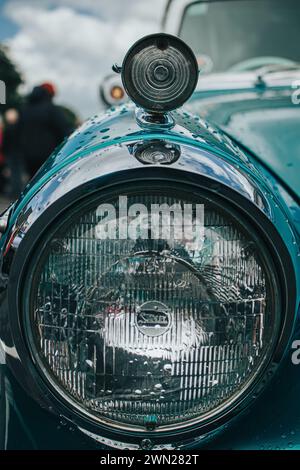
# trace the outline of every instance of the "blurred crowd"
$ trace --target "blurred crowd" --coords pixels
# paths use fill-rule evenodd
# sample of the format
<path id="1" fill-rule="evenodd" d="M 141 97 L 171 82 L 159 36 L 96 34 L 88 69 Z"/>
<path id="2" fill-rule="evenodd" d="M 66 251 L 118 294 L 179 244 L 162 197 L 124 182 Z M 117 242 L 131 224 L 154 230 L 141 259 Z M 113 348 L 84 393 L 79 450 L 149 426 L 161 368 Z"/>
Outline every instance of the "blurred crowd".
<path id="1" fill-rule="evenodd" d="M 7 109 L 0 119 L 0 195 L 10 199 L 17 198 L 28 180 L 32 178 L 53 151 L 74 129 L 75 123 L 65 109 L 55 104 L 53 100 L 56 93 L 54 85 L 50 83 L 44 83 L 34 88 L 19 110 L 13 108 Z"/>

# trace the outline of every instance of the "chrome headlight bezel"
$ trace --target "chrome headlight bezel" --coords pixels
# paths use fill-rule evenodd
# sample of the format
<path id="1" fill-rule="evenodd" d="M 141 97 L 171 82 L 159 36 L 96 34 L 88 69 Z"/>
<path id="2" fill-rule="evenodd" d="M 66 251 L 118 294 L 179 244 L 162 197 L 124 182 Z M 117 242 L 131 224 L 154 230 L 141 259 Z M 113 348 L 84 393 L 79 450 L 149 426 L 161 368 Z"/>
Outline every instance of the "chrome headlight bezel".
<path id="1" fill-rule="evenodd" d="M 222 202 L 229 201 L 235 211 L 240 211 L 256 228 L 258 236 L 267 244 L 275 264 L 282 289 L 282 316 L 281 335 L 274 350 L 273 356 L 269 363 L 259 375 L 255 382 L 231 408 L 227 408 L 212 419 L 203 423 L 198 423 L 185 429 L 175 429 L 159 432 L 122 431 L 122 439 L 127 442 L 135 443 L 146 437 L 151 437 L 156 443 L 163 444 L 190 439 L 205 433 L 227 422 L 230 417 L 248 405 L 259 391 L 265 386 L 281 358 L 293 323 L 293 305 L 295 301 L 294 288 L 294 276 L 291 261 L 287 250 L 274 226 L 261 211 L 243 197 L 228 188 L 222 187 L 218 189 L 218 195 L 212 194 Z M 81 412 L 63 401 L 59 395 L 50 387 L 44 377 L 37 359 L 28 346 L 26 329 L 23 320 L 21 301 L 24 290 L 24 282 L 26 270 L 37 243 L 40 244 L 40 233 L 59 216 L 63 215 L 67 207 L 78 204 L 78 189 L 61 199 L 44 213 L 31 228 L 18 249 L 12 268 L 13 275 L 10 282 L 10 306 L 13 312 L 11 320 L 13 333 L 16 340 L 16 345 L 23 363 L 36 384 L 30 384 L 28 388 L 33 388 L 35 397 L 45 406 L 45 402 L 59 414 L 67 417 L 81 427 L 109 439 L 120 438 L 120 429 L 94 422 L 89 416 L 83 416 Z M 190 185 L 186 183 L 186 191 L 196 191 L 213 186 L 212 181 L 206 178 L 199 178 Z M 170 180 L 170 184 L 175 184 L 176 178 Z M 80 192 L 83 197 L 84 191 L 80 187 Z M 288 284 L 291 291 L 286 290 Z M 118 188 L 114 187 L 113 192 Z M 81 203 L 85 203 L 83 198 Z"/>

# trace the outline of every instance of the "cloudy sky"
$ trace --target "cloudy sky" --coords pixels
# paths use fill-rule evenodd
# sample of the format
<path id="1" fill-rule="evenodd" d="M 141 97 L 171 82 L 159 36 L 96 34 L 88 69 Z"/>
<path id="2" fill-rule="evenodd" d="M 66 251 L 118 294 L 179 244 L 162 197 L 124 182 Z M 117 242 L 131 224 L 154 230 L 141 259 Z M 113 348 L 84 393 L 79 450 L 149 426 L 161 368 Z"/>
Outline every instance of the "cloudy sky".
<path id="1" fill-rule="evenodd" d="M 135 40 L 146 34 L 159 31 L 162 16 L 166 0 L 0 0 L 0 42 L 6 43 L 10 49 L 11 56 L 22 73 L 26 83 L 23 91 L 27 92 L 32 86 L 43 81 L 53 81 L 57 86 L 59 93 L 57 100 L 61 103 L 70 106 L 83 118 L 96 113 L 100 107 L 98 92 L 100 80 L 111 70 L 111 65 L 116 62 L 121 63 L 124 53 Z"/>

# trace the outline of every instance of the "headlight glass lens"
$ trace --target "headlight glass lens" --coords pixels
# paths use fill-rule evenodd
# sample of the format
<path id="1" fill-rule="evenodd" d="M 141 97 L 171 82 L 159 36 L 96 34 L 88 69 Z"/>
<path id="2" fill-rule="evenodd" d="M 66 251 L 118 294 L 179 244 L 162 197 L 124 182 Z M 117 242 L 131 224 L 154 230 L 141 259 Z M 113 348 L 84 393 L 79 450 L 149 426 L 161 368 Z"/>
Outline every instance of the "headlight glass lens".
<path id="1" fill-rule="evenodd" d="M 205 196 L 178 195 L 170 190 L 168 194 L 154 190 L 147 192 L 126 195 L 128 208 L 135 204 L 147 208 L 148 231 L 142 230 L 136 218 L 137 237 L 124 236 L 124 228 L 134 222 L 133 214 L 121 215 L 119 194 L 106 200 L 115 211 L 110 214 L 99 210 L 99 199 L 67 216 L 64 222 L 55 227 L 40 251 L 34 269 L 30 274 L 26 321 L 30 344 L 46 376 L 60 395 L 100 422 L 130 429 L 166 429 L 173 426 L 185 426 L 205 419 L 230 404 L 248 387 L 272 353 L 278 330 L 279 314 L 275 298 L 279 291 L 267 254 L 253 232 L 234 215 Z M 174 238 L 174 232 L 161 232 L 162 219 L 152 219 L 153 205 L 182 208 L 185 204 L 192 208 L 191 217 L 183 220 L 195 228 L 193 242 L 185 236 Z M 195 223 L 200 221 L 194 204 L 202 205 L 202 228 Z M 103 236 L 104 219 L 110 231 L 108 239 Z M 149 230 L 155 228 L 155 239 Z M 168 222 L 175 220 L 171 212 Z"/>

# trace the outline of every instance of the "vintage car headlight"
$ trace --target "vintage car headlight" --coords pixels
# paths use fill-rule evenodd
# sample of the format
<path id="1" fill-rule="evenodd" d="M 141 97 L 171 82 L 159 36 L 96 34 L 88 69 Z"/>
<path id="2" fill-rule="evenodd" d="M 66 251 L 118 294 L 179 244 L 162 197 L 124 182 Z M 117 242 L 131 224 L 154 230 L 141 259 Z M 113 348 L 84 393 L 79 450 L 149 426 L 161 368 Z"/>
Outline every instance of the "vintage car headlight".
<path id="1" fill-rule="evenodd" d="M 253 384 L 272 356 L 280 328 L 280 289 L 270 253 L 252 226 L 230 207 L 204 192 L 181 192 L 166 184 L 163 189 L 154 184 L 149 188 L 121 190 L 117 193 L 97 196 L 73 209 L 55 224 L 36 248 L 24 289 L 25 328 L 28 344 L 43 376 L 60 398 L 97 423 L 130 431 L 165 431 L 184 428 L 207 421 L 218 413 L 228 410 Z M 161 219 L 149 218 L 153 205 L 183 208 L 185 204 L 193 208 L 189 225 L 196 227 L 195 203 L 204 208 L 202 226 L 194 235 L 193 241 L 156 231 L 162 227 Z M 120 223 L 128 227 L 133 220 L 131 215 L 120 214 L 120 195 L 127 197 L 128 207 L 136 204 L 147 209 L 148 233 L 155 229 L 158 236 L 120 237 Z M 115 237 L 105 239 L 99 235 L 103 226 L 102 204 L 115 210 L 109 218 L 109 226 L 117 229 Z"/>

